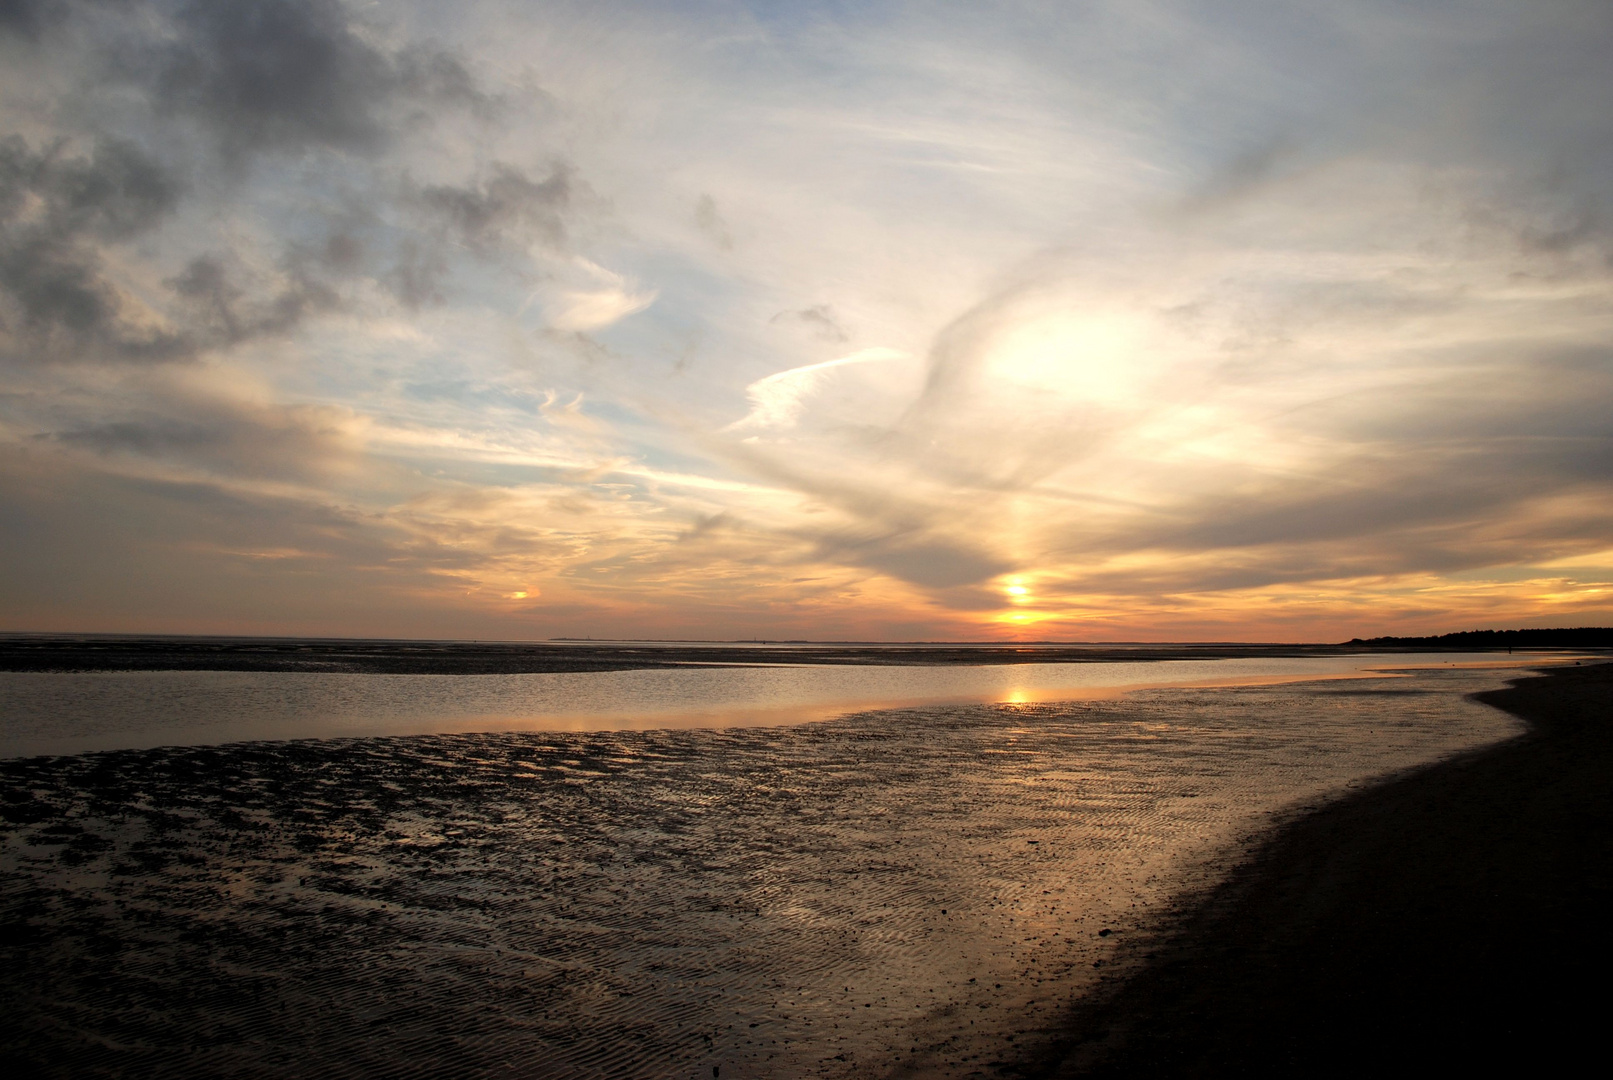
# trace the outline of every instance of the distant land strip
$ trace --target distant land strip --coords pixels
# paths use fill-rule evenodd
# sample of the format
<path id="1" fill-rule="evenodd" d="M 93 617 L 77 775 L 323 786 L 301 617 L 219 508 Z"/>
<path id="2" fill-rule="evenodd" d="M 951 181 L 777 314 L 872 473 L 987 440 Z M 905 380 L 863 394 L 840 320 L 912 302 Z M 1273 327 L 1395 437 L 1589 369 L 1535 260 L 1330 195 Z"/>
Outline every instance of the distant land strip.
<path id="1" fill-rule="evenodd" d="M 720 665 L 991 665 L 1041 663 L 1133 662 L 1268 657 L 1296 657 L 1461 649 L 1613 647 L 1613 629 L 1482 631 L 1428 638 L 1377 638 L 1338 644 L 1207 643 L 1151 644 L 738 643 L 553 641 L 549 642 L 506 642 L 216 637 L 150 637 L 84 634 L 0 634 L 0 672 L 175 671 L 275 671 L 368 674 L 511 674 L 613 671 Z"/>
<path id="2" fill-rule="evenodd" d="M 1500 648 L 1613 648 L 1613 628 L 1599 627 L 1552 629 L 1475 630 L 1424 637 L 1394 637 L 1390 636 L 1350 640 L 1349 645 L 1375 647 L 1480 650 Z"/>

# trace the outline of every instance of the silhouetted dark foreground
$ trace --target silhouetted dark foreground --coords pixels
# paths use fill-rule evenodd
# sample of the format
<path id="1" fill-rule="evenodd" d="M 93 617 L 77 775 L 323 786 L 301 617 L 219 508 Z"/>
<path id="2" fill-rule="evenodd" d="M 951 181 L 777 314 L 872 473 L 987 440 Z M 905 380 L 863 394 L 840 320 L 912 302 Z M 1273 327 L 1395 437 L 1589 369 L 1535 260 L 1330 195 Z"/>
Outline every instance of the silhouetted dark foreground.
<path id="1" fill-rule="evenodd" d="M 1467 1067 L 1516 1068 L 1524 1075 L 1563 1075 L 1603 1056 L 1607 1020 L 1613 856 L 1613 664 L 1562 669 L 1480 697 L 1531 722 L 1530 734 L 1330 805 L 1280 833 L 1257 850 L 1253 861 L 1184 921 L 1173 938 L 1141 972 L 1107 997 L 1079 1008 L 1064 1044 L 1029 1073 L 1044 1076 L 1368 1075 L 1422 1068 L 1447 1076 Z"/>

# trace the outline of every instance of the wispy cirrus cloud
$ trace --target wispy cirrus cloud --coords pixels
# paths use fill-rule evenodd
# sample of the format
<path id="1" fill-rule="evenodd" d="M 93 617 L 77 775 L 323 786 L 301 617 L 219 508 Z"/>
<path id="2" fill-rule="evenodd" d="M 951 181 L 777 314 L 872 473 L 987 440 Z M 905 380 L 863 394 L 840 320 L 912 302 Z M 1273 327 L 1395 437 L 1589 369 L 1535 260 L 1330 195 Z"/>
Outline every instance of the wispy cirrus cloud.
<path id="1" fill-rule="evenodd" d="M 781 430 L 795 427 L 813 395 L 836 370 L 851 365 L 906 358 L 908 354 L 899 350 L 875 346 L 841 357 L 793 368 L 763 377 L 746 387 L 746 396 L 750 404 L 750 411 L 741 419 L 726 427 L 724 431 L 737 432 L 762 429 Z"/>

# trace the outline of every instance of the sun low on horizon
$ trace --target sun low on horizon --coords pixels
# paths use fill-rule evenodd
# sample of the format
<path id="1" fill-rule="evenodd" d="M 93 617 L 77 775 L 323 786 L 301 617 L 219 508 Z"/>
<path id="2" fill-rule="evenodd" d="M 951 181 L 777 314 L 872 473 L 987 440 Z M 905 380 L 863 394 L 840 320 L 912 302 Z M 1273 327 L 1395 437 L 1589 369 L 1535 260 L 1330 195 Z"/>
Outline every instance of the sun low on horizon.
<path id="1" fill-rule="evenodd" d="M 6 5 L 0 31 L 0 630 L 443 637 L 916 640 L 1344 640 L 1357 635 L 1613 623 L 1613 35 L 1613 6 L 1598 2 L 997 4 L 515 3 L 361 5 L 331 0 L 61 2 Z"/>

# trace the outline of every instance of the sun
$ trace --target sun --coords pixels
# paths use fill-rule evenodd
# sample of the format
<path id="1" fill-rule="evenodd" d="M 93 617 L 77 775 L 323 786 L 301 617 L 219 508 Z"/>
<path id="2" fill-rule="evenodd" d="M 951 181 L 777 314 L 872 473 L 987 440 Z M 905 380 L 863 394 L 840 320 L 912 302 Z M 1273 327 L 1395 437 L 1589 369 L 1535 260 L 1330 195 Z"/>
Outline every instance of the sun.
<path id="1" fill-rule="evenodd" d="M 1032 589 L 1026 584 L 1023 576 L 1016 575 L 1004 579 L 1001 588 L 1006 600 L 1011 604 L 1018 605 L 1029 603 Z"/>

